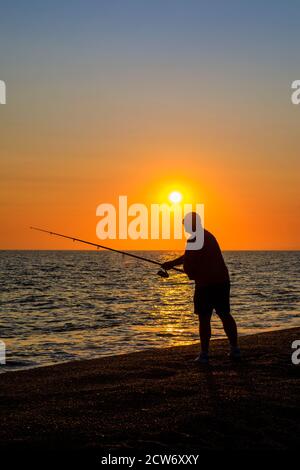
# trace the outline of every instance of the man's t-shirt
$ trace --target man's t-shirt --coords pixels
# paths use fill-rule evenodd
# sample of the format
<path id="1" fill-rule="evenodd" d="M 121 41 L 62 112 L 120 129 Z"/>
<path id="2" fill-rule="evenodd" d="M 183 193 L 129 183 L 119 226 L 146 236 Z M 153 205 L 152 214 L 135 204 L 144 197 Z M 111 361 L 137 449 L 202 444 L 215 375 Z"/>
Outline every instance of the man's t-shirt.
<path id="1" fill-rule="evenodd" d="M 211 233 L 204 229 L 204 242 L 203 247 L 199 250 L 194 250 L 186 249 L 184 257 L 184 270 L 190 279 L 195 280 L 197 284 L 203 286 L 222 283 L 229 282 L 229 275 L 227 267 L 224 261 L 223 256 L 218 243 L 215 237 Z"/>

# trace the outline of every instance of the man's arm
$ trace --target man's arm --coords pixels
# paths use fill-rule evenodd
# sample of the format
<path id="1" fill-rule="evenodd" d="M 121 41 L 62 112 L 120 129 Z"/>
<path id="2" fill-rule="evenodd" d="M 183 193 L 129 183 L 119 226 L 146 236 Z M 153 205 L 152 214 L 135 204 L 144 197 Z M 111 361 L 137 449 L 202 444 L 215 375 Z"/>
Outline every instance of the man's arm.
<path id="1" fill-rule="evenodd" d="M 169 261 L 163 263 L 162 266 L 163 269 L 168 270 L 176 266 L 183 264 L 184 260 L 184 255 L 181 256 L 173 260 Z"/>

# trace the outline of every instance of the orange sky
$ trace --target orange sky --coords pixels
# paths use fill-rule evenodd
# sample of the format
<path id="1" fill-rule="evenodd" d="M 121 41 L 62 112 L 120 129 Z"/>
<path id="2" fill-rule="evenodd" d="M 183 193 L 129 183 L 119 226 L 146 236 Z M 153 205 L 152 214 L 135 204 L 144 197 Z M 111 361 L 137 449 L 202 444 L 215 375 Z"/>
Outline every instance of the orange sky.
<path id="1" fill-rule="evenodd" d="M 168 202 L 167 197 L 169 191 L 178 189 L 182 192 L 185 202 L 194 204 L 198 202 L 205 204 L 205 226 L 217 236 L 223 249 L 297 249 L 299 228 L 296 213 L 297 195 L 292 183 L 297 176 L 280 168 L 273 172 L 261 166 L 259 172 L 248 163 L 248 168 L 238 168 L 232 155 L 227 155 L 226 165 L 217 162 L 219 155 L 212 155 L 207 159 L 208 151 L 196 150 L 189 149 L 189 160 L 180 161 L 181 148 L 168 151 L 163 149 L 166 155 L 163 161 L 144 152 L 142 165 L 133 166 L 125 165 L 102 169 L 101 162 L 94 158 L 88 159 L 81 168 L 79 162 L 73 166 L 72 160 L 64 159 L 59 164 L 59 169 L 38 164 L 18 169 L 18 173 L 6 178 L 1 188 L 2 203 L 1 208 L 1 249 L 81 249 L 85 247 L 64 240 L 51 238 L 46 235 L 29 231 L 28 225 L 36 225 L 80 237 L 93 241 L 97 241 L 95 230 L 98 219 L 96 215 L 96 206 L 104 201 L 117 205 L 119 195 L 128 195 L 128 204 L 137 202 L 146 204 Z M 110 246 L 128 249 L 183 249 L 183 242 L 111 241 L 101 242 Z M 222 154 L 226 151 L 223 145 Z"/>

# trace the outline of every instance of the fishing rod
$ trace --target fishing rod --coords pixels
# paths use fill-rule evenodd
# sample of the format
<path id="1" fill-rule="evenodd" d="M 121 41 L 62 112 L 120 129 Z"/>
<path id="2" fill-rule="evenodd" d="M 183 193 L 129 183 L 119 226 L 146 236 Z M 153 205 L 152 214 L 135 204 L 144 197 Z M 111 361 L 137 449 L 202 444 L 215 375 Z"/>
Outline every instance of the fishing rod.
<path id="1" fill-rule="evenodd" d="M 162 263 L 154 260 L 123 251 L 91 242 L 81 239 L 69 236 L 55 232 L 36 227 L 30 226 L 30 229 L 50 234 L 56 236 L 72 240 L 73 242 L 77 242 L 93 246 L 97 248 L 97 249 L 101 248 L 110 251 L 125 255 L 126 256 L 134 258 L 150 263 L 157 265 L 161 268 L 157 273 L 160 276 L 166 278 L 170 276 L 166 270 L 162 268 Z M 169 269 L 171 269 L 181 273 L 185 273 L 182 269 L 173 267 Z"/>

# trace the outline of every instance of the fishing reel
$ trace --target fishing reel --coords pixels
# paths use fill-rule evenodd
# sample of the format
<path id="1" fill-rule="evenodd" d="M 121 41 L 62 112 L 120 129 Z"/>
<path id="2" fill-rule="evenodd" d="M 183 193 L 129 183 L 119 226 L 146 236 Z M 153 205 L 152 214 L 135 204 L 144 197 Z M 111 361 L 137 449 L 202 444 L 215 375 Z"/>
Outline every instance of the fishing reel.
<path id="1" fill-rule="evenodd" d="M 168 273 L 165 269 L 161 268 L 157 273 L 159 276 L 165 278 L 169 278 L 169 274 Z"/>

